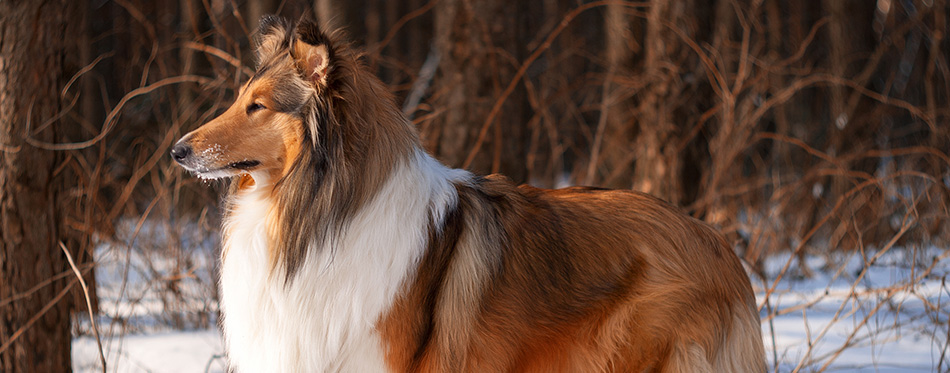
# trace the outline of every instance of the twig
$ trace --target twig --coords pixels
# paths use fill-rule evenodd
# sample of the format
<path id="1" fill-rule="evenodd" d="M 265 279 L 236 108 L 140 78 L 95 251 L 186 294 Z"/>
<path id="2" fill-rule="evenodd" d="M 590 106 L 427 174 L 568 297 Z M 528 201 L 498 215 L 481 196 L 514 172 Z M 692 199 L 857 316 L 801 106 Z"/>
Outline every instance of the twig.
<path id="1" fill-rule="evenodd" d="M 431 82 L 435 74 L 440 61 L 440 56 L 437 48 L 434 43 L 427 57 L 420 70 L 417 78 L 413 84 L 409 94 L 403 106 L 403 113 L 408 115 L 411 120 L 414 113 Z"/>
<path id="2" fill-rule="evenodd" d="M 938 363 L 938 371 L 942 371 L 944 360 L 945 362 L 947 352 L 950 347 L 950 325 L 948 325 L 947 332 L 943 347 L 941 350 L 941 352 Z M 946 289 L 946 276 L 941 281 L 941 287 Z M 942 298 L 942 292 L 938 298 L 938 305 Z M 939 317 L 939 313 L 937 316 Z"/>
<path id="3" fill-rule="evenodd" d="M 383 50 L 395 36 L 395 35 L 407 22 L 424 14 L 434 7 L 439 0 L 430 0 L 429 2 L 402 17 L 393 24 L 385 37 L 375 48 L 374 55 L 379 56 Z"/>
<path id="4" fill-rule="evenodd" d="M 106 362 L 95 316 L 93 311 L 88 289 L 86 284 L 70 253 L 62 241 L 59 241 L 59 245 L 66 257 L 69 264 L 77 278 L 83 290 L 84 295 L 93 331 L 94 336 L 96 340 L 103 373 L 107 372 Z"/>
<path id="5" fill-rule="evenodd" d="M 212 80 L 206 77 L 191 75 L 184 75 L 163 79 L 150 85 L 138 88 L 126 94 L 110 112 L 105 120 L 104 125 L 100 133 L 93 138 L 85 141 L 72 143 L 53 143 L 37 140 L 29 136 L 25 138 L 26 142 L 36 147 L 48 150 L 76 150 L 88 147 L 102 140 L 112 129 L 117 121 L 117 118 L 121 110 L 128 101 L 135 97 L 149 93 L 164 86 L 188 82 L 192 82 L 202 84 L 210 82 Z"/>
<path id="6" fill-rule="evenodd" d="M 564 16 L 556 28 L 552 30 L 542 44 L 537 47 L 532 53 L 523 63 L 500 96 L 496 101 L 479 132 L 477 139 L 465 161 L 464 161 L 461 168 L 466 168 L 470 166 L 486 139 L 487 133 L 502 107 L 523 77 L 527 70 L 541 55 L 545 51 L 550 48 L 554 40 L 575 18 L 585 11 L 613 3 L 619 3 L 615 0 L 607 0 L 589 3 L 579 6 Z M 618 2 L 625 6 L 632 7 L 646 6 L 646 3 L 638 3 Z"/>
<path id="7" fill-rule="evenodd" d="M 206 44 L 194 42 L 184 42 L 184 47 L 191 49 L 196 50 L 210 54 L 223 60 L 233 66 L 239 69 L 244 75 L 250 76 L 254 74 L 254 71 L 248 67 L 243 65 L 239 60 L 230 54 L 218 48 Z"/>
<path id="8" fill-rule="evenodd" d="M 775 329 L 774 324 L 774 317 L 769 317 L 768 320 L 772 345 L 773 363 L 774 372 L 778 372 L 779 363 L 777 349 L 777 345 Z M 765 304 L 769 315 L 773 315 L 773 308 L 772 308 L 770 296 L 765 296 Z M 763 276 L 762 280 L 764 286 L 768 286 L 767 280 Z"/>
<path id="9" fill-rule="evenodd" d="M 588 166 L 584 183 L 590 186 L 594 181 L 594 176 L 599 159 L 600 150 L 603 140 L 604 132 L 606 128 L 610 104 L 610 86 L 615 72 L 612 66 L 608 71 L 603 83 L 601 104 L 600 109 L 600 113 L 592 147 L 590 159 Z"/>
<path id="10" fill-rule="evenodd" d="M 215 354 L 211 356 L 211 357 L 208 361 L 205 367 L 204 372 L 206 373 L 210 372 L 211 367 L 214 362 L 215 361 L 222 358 L 225 358 L 225 356 L 221 354 Z"/>
<path id="11" fill-rule="evenodd" d="M 93 61 L 81 69 L 75 74 L 74 74 L 61 91 L 61 96 L 65 96 L 72 84 L 83 75 L 88 72 L 92 70 L 99 62 L 106 58 L 112 57 L 115 53 L 114 51 L 110 51 L 101 55 L 100 55 Z"/>
<path id="12" fill-rule="evenodd" d="M 20 299 L 28 298 L 41 289 L 52 284 L 57 280 L 67 277 L 72 272 L 68 270 L 60 273 L 49 278 L 29 289 L 20 293 L 15 294 L 7 298 L 0 300 L 0 307 L 3 307 Z M 86 267 L 91 267 L 90 263 L 83 266 Z M 83 268 L 84 272 L 87 268 Z"/>
<path id="13" fill-rule="evenodd" d="M 4 352 L 34 324 L 41 318 L 55 305 L 66 295 L 77 281 L 73 279 L 68 285 L 63 288 L 60 292 L 32 317 L 22 326 L 13 333 L 10 337 L 0 348 L 0 355 Z"/>

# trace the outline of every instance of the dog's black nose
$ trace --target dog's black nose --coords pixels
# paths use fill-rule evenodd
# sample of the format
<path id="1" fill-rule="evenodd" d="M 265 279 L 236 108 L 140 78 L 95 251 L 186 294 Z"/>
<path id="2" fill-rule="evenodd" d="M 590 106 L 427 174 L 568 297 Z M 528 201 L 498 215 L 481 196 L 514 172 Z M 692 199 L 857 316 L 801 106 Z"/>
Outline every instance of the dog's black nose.
<path id="1" fill-rule="evenodd" d="M 182 163 L 186 158 L 192 154 L 192 148 L 184 143 L 179 143 L 174 145 L 170 153 L 171 157 L 177 162 Z"/>

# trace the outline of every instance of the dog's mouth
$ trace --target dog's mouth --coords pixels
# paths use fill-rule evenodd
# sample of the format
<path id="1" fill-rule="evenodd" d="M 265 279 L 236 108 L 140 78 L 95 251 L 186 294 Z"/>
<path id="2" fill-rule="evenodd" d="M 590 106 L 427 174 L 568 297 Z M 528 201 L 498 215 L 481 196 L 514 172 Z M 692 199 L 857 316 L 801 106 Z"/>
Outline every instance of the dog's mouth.
<path id="1" fill-rule="evenodd" d="M 256 160 L 243 160 L 245 161 L 234 162 L 222 167 L 210 169 L 208 168 L 194 168 L 189 170 L 202 179 L 216 179 L 234 176 L 242 173 L 251 171 L 262 163 Z"/>
<path id="2" fill-rule="evenodd" d="M 254 168 L 259 165 L 260 165 L 260 161 L 254 160 L 243 160 L 245 161 L 236 162 L 229 164 L 226 168 L 241 170 L 248 171 Z"/>

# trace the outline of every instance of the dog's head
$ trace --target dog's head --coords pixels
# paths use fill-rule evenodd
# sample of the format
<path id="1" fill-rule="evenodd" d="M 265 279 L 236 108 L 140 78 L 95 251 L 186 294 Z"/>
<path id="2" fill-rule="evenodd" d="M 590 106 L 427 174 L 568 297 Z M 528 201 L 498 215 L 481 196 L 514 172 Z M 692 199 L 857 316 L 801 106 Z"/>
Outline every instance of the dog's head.
<path id="1" fill-rule="evenodd" d="M 303 21 L 296 26 L 282 18 L 268 16 L 262 19 L 259 31 L 260 35 L 256 54 L 258 65 L 255 75 L 241 88 L 235 101 L 224 113 L 181 138 L 171 149 L 171 157 L 186 169 L 203 178 L 211 179 L 242 175 L 252 175 L 256 181 L 278 179 L 287 173 L 304 146 L 318 146 L 317 122 L 330 120 L 328 111 L 318 112 L 318 102 L 325 99 L 334 69 L 334 45 L 315 23 Z"/>

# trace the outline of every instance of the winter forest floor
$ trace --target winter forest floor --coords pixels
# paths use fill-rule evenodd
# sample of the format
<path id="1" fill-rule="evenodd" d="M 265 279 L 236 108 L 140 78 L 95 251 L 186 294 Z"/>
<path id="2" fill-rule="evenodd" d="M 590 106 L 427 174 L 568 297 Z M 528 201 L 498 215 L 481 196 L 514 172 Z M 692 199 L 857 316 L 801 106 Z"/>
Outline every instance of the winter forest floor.
<path id="1" fill-rule="evenodd" d="M 771 370 L 777 357 L 779 372 L 914 372 L 947 371 L 950 367 L 947 324 L 950 294 L 946 281 L 950 268 L 950 256 L 946 250 L 935 248 L 893 248 L 827 256 L 804 256 L 804 264 L 789 255 L 771 257 L 764 263 L 765 281 L 753 275 L 753 283 L 761 309 L 762 331 Z M 226 372 L 222 341 L 215 325 L 217 308 L 214 299 L 213 265 L 215 258 L 213 241 L 199 241 L 198 250 L 173 252 L 104 245 L 99 248 L 97 276 L 101 315 L 98 321 L 109 372 Z M 87 320 L 79 326 L 73 344 L 73 365 L 76 372 L 100 372 L 98 349 Z M 145 229 L 136 240 L 146 242 L 162 234 Z M 771 294 L 767 305 L 765 295 L 770 287 Z"/>

